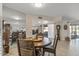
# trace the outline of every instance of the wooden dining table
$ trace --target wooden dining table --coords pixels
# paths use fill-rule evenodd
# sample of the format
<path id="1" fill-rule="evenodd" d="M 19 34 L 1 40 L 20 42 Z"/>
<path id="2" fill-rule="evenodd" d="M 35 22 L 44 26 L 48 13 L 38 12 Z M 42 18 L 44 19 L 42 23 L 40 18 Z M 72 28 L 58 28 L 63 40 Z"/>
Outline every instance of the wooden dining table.
<path id="1" fill-rule="evenodd" d="M 32 40 L 33 42 L 35 47 L 42 47 L 47 46 L 51 44 L 51 40 L 50 39 L 45 37 L 42 39 L 38 39 L 30 37 L 31 38 L 27 38 L 24 40 Z"/>
<path id="2" fill-rule="evenodd" d="M 40 38 L 38 39 L 30 37 L 22 40 L 34 41 L 33 42 L 35 48 L 36 56 L 39 56 L 39 51 L 42 50 L 43 53 L 43 51 L 43 47 L 46 46 L 50 45 L 51 44 L 51 40 L 45 37 L 42 39 Z M 42 54 L 42 53 L 40 54 L 41 56 Z"/>

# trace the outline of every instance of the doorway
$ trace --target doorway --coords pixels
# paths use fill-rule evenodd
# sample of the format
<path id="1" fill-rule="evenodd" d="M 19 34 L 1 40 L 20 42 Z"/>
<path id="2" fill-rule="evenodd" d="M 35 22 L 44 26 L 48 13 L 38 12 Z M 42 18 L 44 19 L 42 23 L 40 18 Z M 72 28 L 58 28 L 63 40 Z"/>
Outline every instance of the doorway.
<path id="1" fill-rule="evenodd" d="M 70 28 L 71 39 L 78 39 L 79 37 L 79 24 L 72 24 L 71 23 Z"/>
<path id="2" fill-rule="evenodd" d="M 45 37 L 52 38 L 53 40 L 54 36 L 54 24 L 47 24 L 47 25 L 43 27 L 43 32 L 45 36 Z"/>

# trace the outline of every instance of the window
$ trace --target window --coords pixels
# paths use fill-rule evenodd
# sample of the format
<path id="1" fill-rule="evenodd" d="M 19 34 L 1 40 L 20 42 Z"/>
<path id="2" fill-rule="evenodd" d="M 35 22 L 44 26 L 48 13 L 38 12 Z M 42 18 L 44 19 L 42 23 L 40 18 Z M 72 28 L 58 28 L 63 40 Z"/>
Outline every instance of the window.
<path id="1" fill-rule="evenodd" d="M 70 32 L 71 36 L 77 36 L 78 38 L 79 34 L 79 25 L 71 25 L 70 28 Z"/>

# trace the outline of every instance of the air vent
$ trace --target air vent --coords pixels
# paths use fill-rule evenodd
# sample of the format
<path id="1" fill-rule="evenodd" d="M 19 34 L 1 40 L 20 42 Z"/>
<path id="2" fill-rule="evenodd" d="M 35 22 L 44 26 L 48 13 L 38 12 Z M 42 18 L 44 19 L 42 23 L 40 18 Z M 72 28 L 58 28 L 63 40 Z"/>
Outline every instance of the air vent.
<path id="1" fill-rule="evenodd" d="M 42 19 L 42 17 L 37 17 L 40 19 Z"/>

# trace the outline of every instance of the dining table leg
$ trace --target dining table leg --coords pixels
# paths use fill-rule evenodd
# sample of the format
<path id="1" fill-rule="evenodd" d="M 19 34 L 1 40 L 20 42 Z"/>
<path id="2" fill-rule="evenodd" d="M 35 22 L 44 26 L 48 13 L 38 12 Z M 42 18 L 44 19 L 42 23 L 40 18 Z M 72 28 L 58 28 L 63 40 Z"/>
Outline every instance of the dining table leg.
<path id="1" fill-rule="evenodd" d="M 37 56 L 42 56 L 43 54 L 43 48 L 37 48 L 35 49 L 36 55 Z"/>

